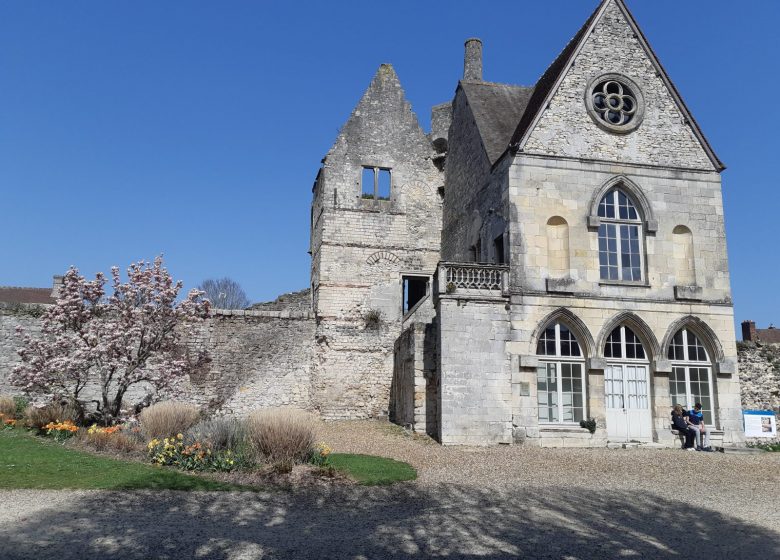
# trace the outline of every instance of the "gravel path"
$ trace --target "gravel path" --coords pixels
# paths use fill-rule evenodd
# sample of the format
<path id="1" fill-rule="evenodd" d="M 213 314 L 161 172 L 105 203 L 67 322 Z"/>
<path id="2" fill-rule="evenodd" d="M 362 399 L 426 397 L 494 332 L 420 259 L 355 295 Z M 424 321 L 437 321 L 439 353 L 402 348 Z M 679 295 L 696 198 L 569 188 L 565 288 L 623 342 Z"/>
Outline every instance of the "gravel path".
<path id="1" fill-rule="evenodd" d="M 524 447 L 444 448 L 380 422 L 337 422 L 325 425 L 321 437 L 338 451 L 380 454 L 408 461 L 419 469 L 419 481 L 385 488 L 342 487 L 312 488 L 295 492 L 216 493 L 68 491 L 19 490 L 0 493 L 0 558 L 55 558 L 59 560 L 91 558 L 252 558 L 612 558 L 622 556 L 649 558 L 680 558 L 693 555 L 704 558 L 780 557 L 780 454 L 742 455 L 687 453 L 677 450 L 536 449 Z"/>

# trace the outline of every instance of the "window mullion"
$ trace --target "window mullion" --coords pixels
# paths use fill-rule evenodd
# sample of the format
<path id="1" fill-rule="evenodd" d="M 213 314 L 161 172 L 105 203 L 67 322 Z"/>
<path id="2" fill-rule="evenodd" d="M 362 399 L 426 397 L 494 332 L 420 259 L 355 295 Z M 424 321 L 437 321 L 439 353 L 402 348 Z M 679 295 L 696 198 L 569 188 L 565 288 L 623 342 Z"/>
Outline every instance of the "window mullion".
<path id="1" fill-rule="evenodd" d="M 622 248 L 621 227 L 621 223 L 615 223 L 615 232 L 616 242 L 617 256 L 618 276 L 618 280 L 623 280 L 622 257 Z"/>

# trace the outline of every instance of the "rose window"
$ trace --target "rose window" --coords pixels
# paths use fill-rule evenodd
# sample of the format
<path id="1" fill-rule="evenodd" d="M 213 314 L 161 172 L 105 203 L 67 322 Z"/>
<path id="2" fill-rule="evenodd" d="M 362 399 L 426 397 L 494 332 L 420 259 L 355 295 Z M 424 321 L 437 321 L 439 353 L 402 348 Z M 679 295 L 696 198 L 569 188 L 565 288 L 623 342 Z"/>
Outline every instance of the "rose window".
<path id="1" fill-rule="evenodd" d="M 591 116 L 598 125 L 612 132 L 624 133 L 632 131 L 640 124 L 643 114 L 643 101 L 641 92 L 634 82 L 621 75 L 613 74 L 608 74 L 595 79 L 591 83 L 586 93 L 586 102 Z"/>
<path id="2" fill-rule="evenodd" d="M 626 86 L 617 81 L 604 81 L 595 87 L 593 93 L 593 103 L 594 109 L 600 116 L 604 120 L 613 125 L 624 125 L 630 123 L 636 113 L 637 105 L 636 99 L 630 89 Z"/>

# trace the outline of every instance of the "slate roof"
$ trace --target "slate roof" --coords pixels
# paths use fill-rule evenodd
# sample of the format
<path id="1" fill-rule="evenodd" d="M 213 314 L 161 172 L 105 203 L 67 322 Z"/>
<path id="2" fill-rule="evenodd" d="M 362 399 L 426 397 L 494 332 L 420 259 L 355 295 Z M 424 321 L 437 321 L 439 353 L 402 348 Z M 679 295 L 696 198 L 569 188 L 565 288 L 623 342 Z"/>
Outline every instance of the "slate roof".
<path id="1" fill-rule="evenodd" d="M 57 301 L 51 296 L 52 292 L 52 288 L 9 287 L 4 287 L 0 286 L 0 303 L 38 304 L 52 304 Z"/>
<path id="2" fill-rule="evenodd" d="M 473 115 L 491 165 L 495 163 L 506 150 L 514 129 L 524 112 L 535 88 L 487 82 L 461 81 L 460 86 L 464 92 Z"/>

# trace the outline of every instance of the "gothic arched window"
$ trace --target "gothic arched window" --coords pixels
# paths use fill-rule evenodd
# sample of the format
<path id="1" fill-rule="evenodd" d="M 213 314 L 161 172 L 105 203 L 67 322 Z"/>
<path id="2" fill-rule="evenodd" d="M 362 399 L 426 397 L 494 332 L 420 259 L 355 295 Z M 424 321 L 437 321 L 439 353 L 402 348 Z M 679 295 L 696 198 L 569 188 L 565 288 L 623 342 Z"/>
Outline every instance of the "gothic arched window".
<path id="1" fill-rule="evenodd" d="M 585 418 L 585 394 L 584 357 L 578 339 L 567 326 L 558 321 L 547 326 L 539 338 L 537 346 L 537 354 L 542 357 L 541 364 L 537 372 L 537 392 L 539 421 L 543 423 L 577 423 Z"/>
<path id="2" fill-rule="evenodd" d="M 675 334 L 669 345 L 668 358 L 672 363 L 672 372 L 670 376 L 670 393 L 672 405 L 679 404 L 688 409 L 692 408 L 696 402 L 701 403 L 705 422 L 710 425 L 714 425 L 714 418 L 712 376 L 711 362 L 707 351 L 698 336 L 687 328 L 683 328 Z"/>
<path id="3" fill-rule="evenodd" d="M 630 197 L 622 190 L 617 187 L 608 191 L 601 200 L 598 207 L 598 215 L 601 222 L 598 229 L 599 249 L 600 277 L 603 280 L 630 281 L 642 281 L 642 224 L 641 217 Z"/>

